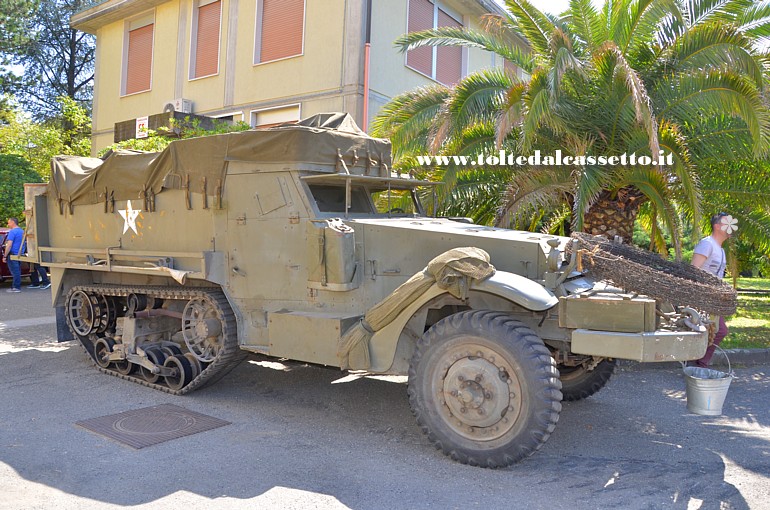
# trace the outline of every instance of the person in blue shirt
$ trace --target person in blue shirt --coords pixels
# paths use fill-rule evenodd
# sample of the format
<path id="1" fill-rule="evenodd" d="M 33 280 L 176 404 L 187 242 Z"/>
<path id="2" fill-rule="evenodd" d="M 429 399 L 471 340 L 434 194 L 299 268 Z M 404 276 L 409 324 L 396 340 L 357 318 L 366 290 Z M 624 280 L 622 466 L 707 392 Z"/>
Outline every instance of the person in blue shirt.
<path id="1" fill-rule="evenodd" d="M 21 250 L 24 234 L 23 230 L 19 227 L 17 218 L 12 217 L 8 219 L 7 225 L 10 230 L 7 235 L 5 245 L 3 248 L 3 254 L 2 259 L 7 265 L 12 276 L 12 288 L 6 291 L 10 293 L 16 293 L 21 292 L 21 266 L 19 261 L 11 259 L 11 256 L 19 254 Z"/>

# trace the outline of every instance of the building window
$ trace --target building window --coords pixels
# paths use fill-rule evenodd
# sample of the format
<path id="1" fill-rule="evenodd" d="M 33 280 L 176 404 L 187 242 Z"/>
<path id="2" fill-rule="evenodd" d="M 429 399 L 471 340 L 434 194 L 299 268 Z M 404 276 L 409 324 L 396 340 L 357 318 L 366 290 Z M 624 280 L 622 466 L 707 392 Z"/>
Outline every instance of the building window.
<path id="1" fill-rule="evenodd" d="M 296 56 L 303 54 L 305 14 L 305 0 L 257 0 L 257 33 L 255 39 L 255 64 L 268 62 Z"/>
<path id="2" fill-rule="evenodd" d="M 153 45 L 154 27 L 154 16 L 150 14 L 133 20 L 126 24 L 126 39 L 124 65 L 123 95 L 127 95 L 150 90 L 152 78 Z"/>
<path id="3" fill-rule="evenodd" d="M 193 27 L 191 59 L 191 66 L 190 79 L 219 74 L 219 67 L 220 34 L 221 20 L 221 0 L 199 0 L 198 6 L 193 15 Z"/>
<path id="4" fill-rule="evenodd" d="M 251 121 L 250 123 L 252 127 L 270 127 L 285 123 L 296 122 L 300 120 L 300 104 L 283 106 L 260 110 L 251 111 Z"/>
<path id="5" fill-rule="evenodd" d="M 462 77 L 462 68 L 463 52 L 461 47 L 422 47 L 407 52 L 406 61 L 407 66 L 445 85 L 455 85 Z M 409 0 L 408 21 L 408 31 L 412 32 L 444 27 L 451 27 L 462 28 L 463 24 L 432 0 Z"/>

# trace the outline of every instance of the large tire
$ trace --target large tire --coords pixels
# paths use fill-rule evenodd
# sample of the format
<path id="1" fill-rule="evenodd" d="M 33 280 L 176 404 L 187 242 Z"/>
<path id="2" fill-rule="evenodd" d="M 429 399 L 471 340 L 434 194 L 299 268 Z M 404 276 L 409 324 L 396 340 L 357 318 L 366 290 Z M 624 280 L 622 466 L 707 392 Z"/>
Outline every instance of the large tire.
<path id="1" fill-rule="evenodd" d="M 606 385 L 614 372 L 616 365 L 616 360 L 605 359 L 598 364 L 593 370 L 588 371 L 584 365 L 573 367 L 559 366 L 562 389 L 563 399 L 567 401 L 574 401 L 586 398 L 596 393 Z"/>
<path id="2" fill-rule="evenodd" d="M 542 446 L 555 428 L 561 408 L 560 384 L 555 362 L 539 337 L 528 327 L 504 313 L 488 311 L 465 311 L 450 316 L 436 323 L 420 338 L 410 363 L 408 391 L 411 406 L 418 423 L 433 444 L 447 455 L 462 463 L 492 468 L 508 466 L 530 455 Z"/>

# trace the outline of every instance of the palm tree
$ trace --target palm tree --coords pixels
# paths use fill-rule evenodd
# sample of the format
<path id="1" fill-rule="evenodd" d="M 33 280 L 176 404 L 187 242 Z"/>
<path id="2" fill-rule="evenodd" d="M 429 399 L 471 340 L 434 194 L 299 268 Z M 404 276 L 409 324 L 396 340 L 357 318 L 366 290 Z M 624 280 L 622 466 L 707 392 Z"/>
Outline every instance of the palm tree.
<path id="1" fill-rule="evenodd" d="M 767 85 L 770 59 L 758 46 L 770 40 L 770 2 L 745 0 L 607 0 L 600 11 L 588 0 L 572 0 L 568 11 L 559 18 L 541 12 L 525 0 L 506 0 L 507 16 L 487 15 L 481 31 L 445 28 L 406 34 L 395 43 L 404 51 L 424 46 L 467 46 L 490 50 L 524 71 L 524 79 L 500 68 L 473 73 L 452 88 L 435 85 L 401 94 L 384 107 L 372 126 L 377 135 L 391 137 L 399 165 L 411 166 L 414 154 L 470 154 L 502 148 L 517 154 L 530 154 L 535 148 L 546 154 L 560 149 L 565 156 L 634 154 L 658 159 L 661 151 L 672 154 L 673 165 L 613 165 L 535 166 L 509 167 L 503 183 L 496 168 L 473 168 L 470 177 L 466 169 L 449 167 L 433 169 L 432 176 L 446 181 L 443 210 L 462 210 L 451 201 L 478 196 L 488 200 L 479 207 L 488 215 L 490 199 L 497 207 L 494 223 L 505 226 L 543 225 L 559 229 L 568 218 L 571 229 L 630 239 L 636 219 L 647 226 L 656 247 L 665 250 L 664 232 L 670 234 L 679 255 L 683 219 L 700 228 L 704 201 L 703 179 L 730 161 L 754 161 L 770 151 L 770 113 L 761 96 Z M 731 194 L 732 205 L 742 204 L 735 214 L 768 215 L 770 194 L 758 201 Z M 454 184 L 468 184 L 458 191 Z"/>

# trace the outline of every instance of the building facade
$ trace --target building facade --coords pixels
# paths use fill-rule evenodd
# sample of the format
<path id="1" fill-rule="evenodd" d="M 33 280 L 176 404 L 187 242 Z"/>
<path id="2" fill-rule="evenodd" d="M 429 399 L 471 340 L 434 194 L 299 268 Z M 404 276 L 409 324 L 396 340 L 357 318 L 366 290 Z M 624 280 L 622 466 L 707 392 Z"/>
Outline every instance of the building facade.
<path id="1" fill-rule="evenodd" d="M 486 13 L 503 11 L 491 0 L 105 0 L 97 3 L 71 17 L 72 27 L 96 35 L 97 40 L 93 116 L 93 147 L 94 153 L 115 142 L 115 124 L 171 110 L 248 123 L 255 127 L 294 120 L 325 111 L 343 111 L 351 114 L 363 127 L 390 98 L 404 91 L 437 82 L 451 86 L 468 73 L 478 69 L 503 65 L 499 57 L 481 50 L 460 48 L 421 48 L 402 54 L 394 46 L 394 40 L 406 32 L 441 26 L 477 27 Z"/>

